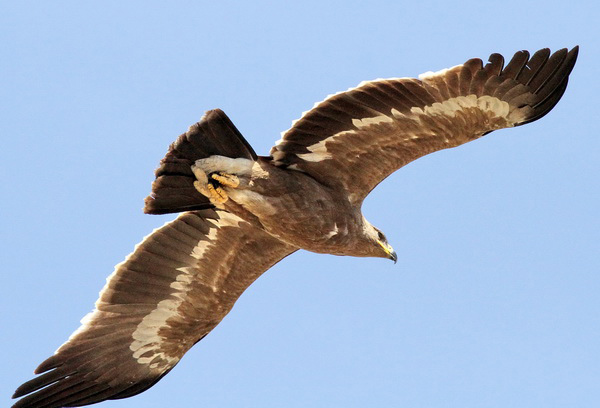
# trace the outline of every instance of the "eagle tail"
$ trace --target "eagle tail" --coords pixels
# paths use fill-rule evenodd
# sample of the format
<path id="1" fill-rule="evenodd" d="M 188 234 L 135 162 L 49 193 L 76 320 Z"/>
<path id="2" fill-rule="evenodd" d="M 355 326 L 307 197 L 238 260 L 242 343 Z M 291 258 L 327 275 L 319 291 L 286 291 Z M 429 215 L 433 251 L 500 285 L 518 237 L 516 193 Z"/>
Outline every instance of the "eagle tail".
<path id="1" fill-rule="evenodd" d="M 219 109 L 214 109 L 206 112 L 200 121 L 193 125 L 172 144 L 155 173 L 156 178 L 152 185 L 152 192 L 145 200 L 144 212 L 148 214 L 164 214 L 212 208 L 210 201 L 196 190 L 193 183 L 196 179 L 191 169 L 196 160 L 216 155 L 232 158 L 245 158 L 251 160 L 257 160 L 256 153 L 223 111 Z"/>

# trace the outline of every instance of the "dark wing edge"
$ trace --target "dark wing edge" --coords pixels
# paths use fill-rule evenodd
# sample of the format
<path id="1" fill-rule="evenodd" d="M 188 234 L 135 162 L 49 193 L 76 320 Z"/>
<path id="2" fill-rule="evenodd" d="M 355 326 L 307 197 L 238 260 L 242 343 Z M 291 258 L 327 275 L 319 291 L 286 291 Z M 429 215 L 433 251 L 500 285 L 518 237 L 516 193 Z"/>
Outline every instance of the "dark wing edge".
<path id="1" fill-rule="evenodd" d="M 532 57 L 527 51 L 518 51 L 504 68 L 504 57 L 499 54 L 491 54 L 485 67 L 480 59 L 471 59 L 461 65 L 434 73 L 430 72 L 420 75 L 419 79 L 409 78 L 382 79 L 360 83 L 358 87 L 330 96 L 303 114 L 270 150 L 274 165 L 307 173 L 325 185 L 347 191 L 352 202 L 360 202 L 380 182 L 391 173 L 410 162 L 429 153 L 463 144 L 497 129 L 522 125 L 540 119 L 554 107 L 564 93 L 578 54 L 577 46 L 570 50 L 561 49 L 552 54 L 549 49 L 538 50 Z"/>
<path id="2" fill-rule="evenodd" d="M 117 266 L 100 293 L 95 310 L 82 319 L 82 325 L 52 356 L 40 364 L 34 373 L 41 375 L 19 386 L 12 398 L 24 397 L 14 404 L 12 408 L 52 408 L 88 405 L 108 399 L 118 399 L 135 395 L 151 387 L 173 368 L 188 349 L 205 336 L 222 320 L 245 289 L 266 270 L 296 250 L 232 214 L 217 209 L 185 213 L 148 235 L 123 262 Z"/>

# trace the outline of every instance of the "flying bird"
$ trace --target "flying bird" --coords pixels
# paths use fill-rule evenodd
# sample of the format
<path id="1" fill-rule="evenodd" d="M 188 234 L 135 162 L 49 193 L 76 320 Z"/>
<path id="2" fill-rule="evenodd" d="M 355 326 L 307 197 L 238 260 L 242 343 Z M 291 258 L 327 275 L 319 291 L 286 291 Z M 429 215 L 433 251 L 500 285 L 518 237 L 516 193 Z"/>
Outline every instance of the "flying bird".
<path id="1" fill-rule="evenodd" d="M 18 387 L 12 398 L 22 397 L 13 408 L 46 408 L 79 406 L 136 395 L 154 385 L 178 363 L 185 353 L 220 323 L 246 288 L 273 265 L 299 249 L 328 254 L 398 259 L 382 231 L 368 222 L 361 212 L 362 202 L 374 187 L 396 170 L 423 155 L 469 142 L 498 129 L 523 125 L 546 115 L 562 97 L 578 53 L 578 47 L 551 52 L 545 48 L 531 55 L 519 50 L 505 66 L 501 54 L 492 54 L 485 66 L 481 59 L 470 59 L 461 65 L 413 78 L 380 79 L 361 83 L 357 87 L 328 97 L 296 120 L 266 156 L 258 156 L 221 109 L 210 110 L 173 143 L 158 167 L 150 196 L 146 197 L 144 211 L 149 214 L 180 213 L 177 218 L 149 234 L 107 279 L 92 312 L 82 318 L 81 325 L 57 351 L 34 370 L 38 376 Z"/>

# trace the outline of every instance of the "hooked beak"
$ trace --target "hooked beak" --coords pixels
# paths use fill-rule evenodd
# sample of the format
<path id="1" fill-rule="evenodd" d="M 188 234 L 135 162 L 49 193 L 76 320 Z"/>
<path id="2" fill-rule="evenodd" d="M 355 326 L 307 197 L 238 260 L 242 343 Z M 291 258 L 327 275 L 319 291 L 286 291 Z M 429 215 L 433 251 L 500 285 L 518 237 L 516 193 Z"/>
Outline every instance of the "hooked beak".
<path id="1" fill-rule="evenodd" d="M 396 263 L 398 258 L 396 253 L 391 246 L 387 242 L 383 242 L 378 240 L 378 244 L 382 247 L 387 255 L 388 259 L 393 260 L 395 264 Z"/>

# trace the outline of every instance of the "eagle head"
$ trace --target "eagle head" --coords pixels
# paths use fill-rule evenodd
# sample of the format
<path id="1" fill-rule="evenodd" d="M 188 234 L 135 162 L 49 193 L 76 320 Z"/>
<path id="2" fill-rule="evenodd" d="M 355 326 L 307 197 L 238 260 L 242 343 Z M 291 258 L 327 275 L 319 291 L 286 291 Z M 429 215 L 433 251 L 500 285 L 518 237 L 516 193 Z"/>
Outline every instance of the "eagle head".
<path id="1" fill-rule="evenodd" d="M 371 224 L 363 217 L 363 231 L 374 248 L 373 251 L 374 252 L 373 256 L 385 258 L 392 260 L 396 263 L 398 258 L 396 253 L 392 247 L 389 243 L 385 235 L 382 231 L 375 227 Z"/>

